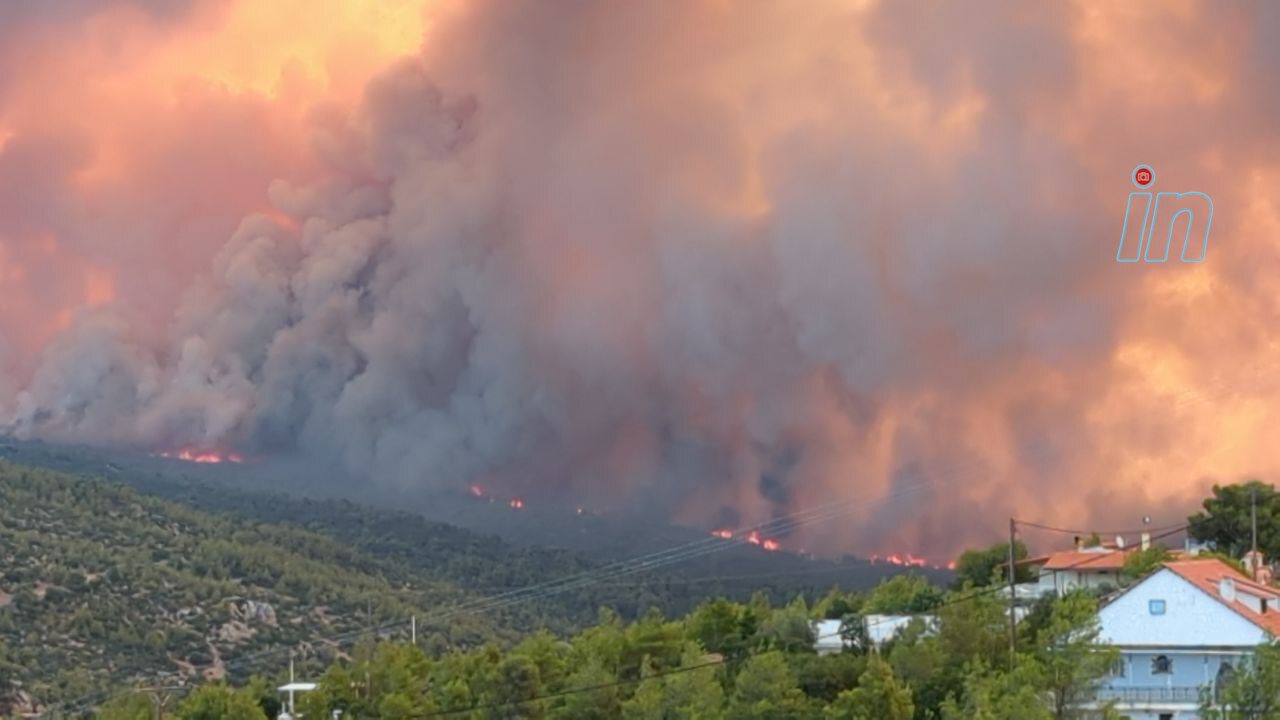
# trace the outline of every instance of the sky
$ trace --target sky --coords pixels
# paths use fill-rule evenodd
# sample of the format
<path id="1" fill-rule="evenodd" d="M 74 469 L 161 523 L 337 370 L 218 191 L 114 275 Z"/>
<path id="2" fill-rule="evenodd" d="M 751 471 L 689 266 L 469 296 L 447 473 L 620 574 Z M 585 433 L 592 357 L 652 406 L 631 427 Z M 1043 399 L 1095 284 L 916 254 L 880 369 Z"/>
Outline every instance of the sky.
<path id="1" fill-rule="evenodd" d="M 651 511 L 700 527 L 738 526 L 835 500 L 856 501 L 840 519 L 801 531 L 797 544 L 834 551 L 950 554 L 965 544 L 997 540 L 1009 516 L 1073 527 L 1136 527 L 1144 515 L 1176 523 L 1217 482 L 1276 478 L 1280 192 L 1280 5 L 1260 2 L 973 3 L 695 0 L 677 3 L 355 0 L 16 0 L 0 5 L 0 429 L 24 437 L 162 452 L 181 449 L 315 460 L 341 474 L 352 489 L 464 489 L 470 482 L 549 501 Z M 1205 192 L 1215 209 L 1204 263 L 1116 263 L 1131 170 L 1140 163 L 1155 169 L 1155 191 Z"/>

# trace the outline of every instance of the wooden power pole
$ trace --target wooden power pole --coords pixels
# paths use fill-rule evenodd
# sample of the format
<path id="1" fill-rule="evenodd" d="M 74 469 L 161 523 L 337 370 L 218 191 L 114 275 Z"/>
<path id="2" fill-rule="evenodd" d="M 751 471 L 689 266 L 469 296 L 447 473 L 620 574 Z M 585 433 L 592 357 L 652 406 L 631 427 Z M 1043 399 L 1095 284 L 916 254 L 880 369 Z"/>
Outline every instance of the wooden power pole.
<path id="1" fill-rule="evenodd" d="M 1007 571 L 1009 595 L 1009 644 L 1011 669 L 1016 663 L 1016 616 L 1015 612 L 1016 604 L 1015 544 L 1016 538 L 1016 521 L 1011 516 L 1009 524 L 1008 567 Z"/>

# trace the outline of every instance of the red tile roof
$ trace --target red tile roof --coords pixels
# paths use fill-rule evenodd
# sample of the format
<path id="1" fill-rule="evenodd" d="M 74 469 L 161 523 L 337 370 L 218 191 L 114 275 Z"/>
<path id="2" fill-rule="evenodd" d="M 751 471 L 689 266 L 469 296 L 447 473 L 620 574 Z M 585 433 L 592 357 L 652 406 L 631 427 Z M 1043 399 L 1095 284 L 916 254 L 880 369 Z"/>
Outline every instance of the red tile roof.
<path id="1" fill-rule="evenodd" d="M 1062 551 L 1024 562 L 1034 565 L 1041 565 L 1043 570 L 1050 571 L 1081 570 L 1088 571 L 1118 571 L 1122 569 L 1129 554 L 1139 549 L 1138 545 L 1122 549 Z M 1168 555 L 1174 560 L 1186 555 L 1182 549 L 1171 549 Z"/>
<path id="2" fill-rule="evenodd" d="M 1063 551 L 1050 554 L 1044 561 L 1043 570 L 1052 571 L 1074 570 L 1089 571 L 1117 571 L 1123 568 L 1128 553 L 1124 551 Z"/>
<path id="3" fill-rule="evenodd" d="M 1256 583 L 1218 559 L 1201 559 L 1165 562 L 1166 567 L 1254 624 L 1270 632 L 1273 636 L 1280 637 L 1280 603 L 1280 589 Z M 1236 586 L 1237 596 L 1242 591 L 1268 599 L 1268 609 L 1265 614 L 1257 612 L 1239 600 L 1228 600 L 1219 593 L 1219 581 L 1225 577 L 1231 579 Z"/>

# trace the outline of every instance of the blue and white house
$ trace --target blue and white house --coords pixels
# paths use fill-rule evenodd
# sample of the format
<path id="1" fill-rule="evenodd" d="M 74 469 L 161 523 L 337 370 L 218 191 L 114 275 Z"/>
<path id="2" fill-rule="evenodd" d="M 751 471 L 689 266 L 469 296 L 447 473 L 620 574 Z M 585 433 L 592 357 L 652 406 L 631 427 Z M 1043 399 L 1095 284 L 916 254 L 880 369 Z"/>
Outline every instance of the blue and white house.
<path id="1" fill-rule="evenodd" d="M 1102 642 L 1118 647 L 1121 658 L 1098 693 L 1098 702 L 1114 701 L 1120 714 L 1133 720 L 1197 720 L 1202 688 L 1212 693 L 1220 681 L 1230 676 L 1260 644 L 1273 642 L 1280 633 L 1280 591 L 1253 581 L 1217 559 L 1175 560 L 1118 594 L 1099 610 Z"/>

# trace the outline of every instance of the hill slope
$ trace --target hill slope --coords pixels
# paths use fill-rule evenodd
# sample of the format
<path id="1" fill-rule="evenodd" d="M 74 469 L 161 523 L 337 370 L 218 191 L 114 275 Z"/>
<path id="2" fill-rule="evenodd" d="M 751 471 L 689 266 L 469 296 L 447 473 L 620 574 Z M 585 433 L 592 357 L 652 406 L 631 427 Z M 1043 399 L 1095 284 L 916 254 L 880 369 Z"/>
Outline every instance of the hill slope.
<path id="1" fill-rule="evenodd" d="M 560 618 L 540 616 L 524 605 L 493 612 L 443 617 L 435 611 L 472 598 L 452 584 L 391 557 L 379 558 L 305 529 L 207 513 L 140 494 L 120 485 L 0 462 L 0 695 L 21 692 L 45 704 L 135 679 L 174 681 L 278 669 L 291 650 L 322 663 L 340 649 L 329 640 L 354 640 L 369 626 L 420 616 L 419 642 L 434 650 L 506 639 L 545 623 L 568 628 Z"/>
<path id="2" fill-rule="evenodd" d="M 532 502 L 519 513 L 507 508 L 506 498 L 475 498 L 466 493 L 381 497 L 370 488 L 354 491 L 313 471 L 302 479 L 288 467 L 273 463 L 198 465 L 127 452 L 0 439 L 0 456 L 24 464 L 113 478 L 149 495 L 177 500 L 193 507 L 266 521 L 283 521 L 325 534 L 376 556 L 391 555 L 460 586 L 482 593 L 501 592 L 530 583 L 570 575 L 594 567 L 707 540 L 707 530 L 677 526 L 638 515 L 579 513 L 573 508 Z M 868 589 L 887 577 L 909 571 L 945 584 L 952 574 L 932 568 L 905 568 L 848 557 L 837 560 L 768 552 L 742 543 L 728 543 L 714 552 L 692 556 L 652 572 L 615 581 L 611 589 L 597 586 L 554 597 L 543 611 L 568 614 L 581 623 L 592 622 L 600 605 L 610 605 L 625 617 L 636 617 L 654 605 L 673 615 L 686 612 L 706 596 L 723 595 L 743 599 L 759 589 L 781 602 L 799 593 L 818 594 L 837 584 L 848 589 Z M 362 506 L 339 498 L 351 496 L 358 491 Z M 263 494 L 262 487 L 276 488 L 291 494 Z"/>

